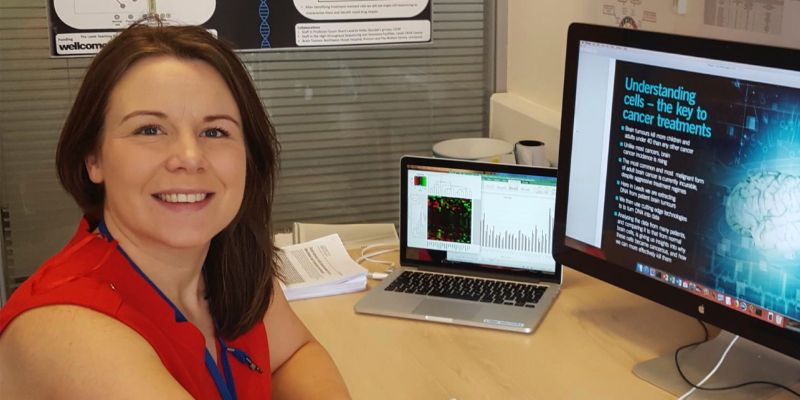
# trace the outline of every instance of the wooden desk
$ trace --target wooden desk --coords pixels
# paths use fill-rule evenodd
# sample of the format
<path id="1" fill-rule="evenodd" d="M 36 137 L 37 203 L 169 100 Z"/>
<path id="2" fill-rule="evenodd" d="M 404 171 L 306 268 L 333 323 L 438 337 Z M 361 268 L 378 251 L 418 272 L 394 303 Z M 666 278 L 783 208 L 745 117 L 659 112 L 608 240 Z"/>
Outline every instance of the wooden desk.
<path id="1" fill-rule="evenodd" d="M 354 399 L 563 399 L 669 399 L 674 397 L 637 377 L 631 372 L 635 363 L 672 351 L 679 346 L 702 338 L 702 330 L 692 318 L 573 270 L 566 268 L 562 292 L 543 322 L 533 334 L 522 334 L 394 318 L 356 314 L 352 308 L 364 292 L 292 302 L 292 307 L 313 333 L 332 355 L 343 375 Z"/>

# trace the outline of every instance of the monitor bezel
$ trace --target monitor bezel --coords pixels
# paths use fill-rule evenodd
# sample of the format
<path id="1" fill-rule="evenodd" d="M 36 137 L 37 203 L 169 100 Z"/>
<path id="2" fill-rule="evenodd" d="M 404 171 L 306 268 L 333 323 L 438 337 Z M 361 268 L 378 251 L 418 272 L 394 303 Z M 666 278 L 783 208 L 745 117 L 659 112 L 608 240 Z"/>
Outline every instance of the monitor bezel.
<path id="1" fill-rule="evenodd" d="M 532 282 L 546 282 L 560 284 L 562 277 L 562 268 L 560 263 L 555 262 L 555 272 L 549 273 L 517 269 L 494 269 L 468 262 L 453 262 L 447 265 L 413 259 L 407 256 L 408 243 L 405 233 L 407 229 L 407 216 L 408 174 L 410 164 L 428 167 L 439 167 L 526 175 L 530 175 L 557 178 L 557 172 L 555 168 L 493 163 L 477 161 L 414 156 L 406 155 L 401 158 L 400 191 L 400 259 L 401 265 L 452 273 L 467 273 L 488 278 L 522 280 Z"/>
<path id="2" fill-rule="evenodd" d="M 604 261 L 566 245 L 566 221 L 577 77 L 580 45 L 581 41 L 587 41 L 747 64 L 800 71 L 800 51 L 791 49 L 671 34 L 631 30 L 573 22 L 568 29 L 562 108 L 558 180 L 553 241 L 555 259 L 561 264 L 693 317 L 704 321 L 800 360 L 800 332 L 795 332 L 746 315 L 740 312 L 646 276 L 626 267 Z"/>

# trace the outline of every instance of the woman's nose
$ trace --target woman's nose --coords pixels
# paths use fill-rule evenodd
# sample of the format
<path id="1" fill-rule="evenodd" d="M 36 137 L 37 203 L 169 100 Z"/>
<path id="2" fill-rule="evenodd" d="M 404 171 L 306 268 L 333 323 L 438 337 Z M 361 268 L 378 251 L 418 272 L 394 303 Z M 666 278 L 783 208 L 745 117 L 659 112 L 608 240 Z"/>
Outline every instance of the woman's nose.
<path id="1" fill-rule="evenodd" d="M 184 170 L 188 172 L 196 172 L 205 168 L 205 161 L 201 144 L 197 135 L 193 133 L 185 133 L 181 132 L 171 144 L 169 158 L 167 162 L 167 168 L 172 171 Z"/>

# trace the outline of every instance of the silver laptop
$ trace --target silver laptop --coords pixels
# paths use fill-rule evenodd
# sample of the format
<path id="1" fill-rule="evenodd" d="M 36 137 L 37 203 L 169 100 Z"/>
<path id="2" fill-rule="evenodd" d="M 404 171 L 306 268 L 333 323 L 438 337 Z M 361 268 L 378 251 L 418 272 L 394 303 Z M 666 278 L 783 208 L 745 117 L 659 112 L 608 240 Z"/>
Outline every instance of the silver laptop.
<path id="1" fill-rule="evenodd" d="M 558 295 L 562 278 L 561 266 L 554 261 L 551 250 L 556 188 L 556 169 L 444 159 L 405 156 L 401 159 L 400 255 L 401 267 L 367 293 L 355 306 L 356 312 L 530 333 L 534 330 Z"/>

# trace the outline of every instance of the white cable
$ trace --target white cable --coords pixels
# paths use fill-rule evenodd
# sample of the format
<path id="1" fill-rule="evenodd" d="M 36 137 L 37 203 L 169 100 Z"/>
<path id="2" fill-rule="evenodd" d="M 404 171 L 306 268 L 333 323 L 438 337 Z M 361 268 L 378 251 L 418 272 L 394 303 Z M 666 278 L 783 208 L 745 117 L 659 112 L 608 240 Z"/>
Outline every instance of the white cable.
<path id="1" fill-rule="evenodd" d="M 362 248 L 361 252 L 362 256 L 368 250 L 379 247 L 396 247 L 398 243 L 387 242 L 385 243 L 380 243 L 368 245 Z M 394 249 L 397 250 L 397 248 Z"/>
<path id="2" fill-rule="evenodd" d="M 399 249 L 393 247 L 392 249 L 388 249 L 375 252 L 368 254 L 364 254 L 356 260 L 357 264 L 363 261 L 370 261 L 370 262 L 383 264 L 390 265 L 395 264 L 392 262 L 380 260 L 376 260 L 369 258 L 376 256 L 396 251 Z"/>
<path id="3" fill-rule="evenodd" d="M 386 272 L 370 272 L 367 276 L 372 279 L 379 280 L 385 279 L 395 266 L 395 262 L 380 260 L 376 260 L 369 258 L 376 256 L 392 252 L 399 250 L 399 248 L 395 247 L 370 253 L 371 254 L 365 254 L 366 251 L 377 247 L 392 246 L 396 246 L 396 243 L 380 243 L 367 246 L 362 249 L 360 258 L 356 259 L 356 263 L 360 263 L 364 261 L 381 264 L 388 265 Z"/>
<path id="4" fill-rule="evenodd" d="M 359 263 L 366 260 L 375 263 L 383 264 L 387 265 L 394 266 L 394 263 L 386 261 L 378 260 L 374 260 L 370 258 L 379 255 L 384 254 L 398 250 L 395 243 L 379 243 L 377 244 L 369 245 L 362 248 L 361 252 L 361 256 L 355 262 Z M 384 247 L 387 246 L 392 246 L 392 248 L 379 251 L 368 254 L 365 254 L 367 250 L 379 247 Z"/>
<path id="5" fill-rule="evenodd" d="M 693 393 L 697 390 L 697 386 L 702 386 L 710 377 L 714 375 L 721 365 L 725 359 L 727 355 L 739 337 L 737 334 L 731 341 L 723 353 L 721 357 L 717 363 L 711 371 L 698 383 L 694 386 L 687 392 L 678 398 L 678 400 L 684 400 Z"/>
<path id="6" fill-rule="evenodd" d="M 390 273 L 384 272 L 370 272 L 367 274 L 368 278 L 376 280 L 382 280 L 388 277 Z"/>

